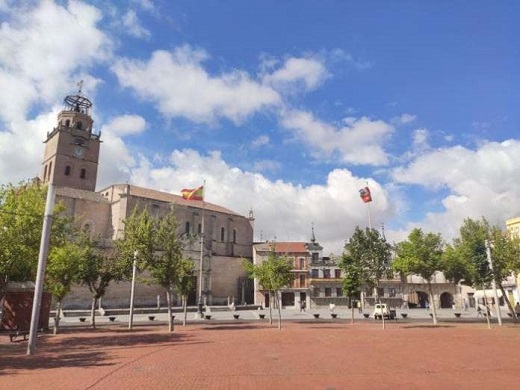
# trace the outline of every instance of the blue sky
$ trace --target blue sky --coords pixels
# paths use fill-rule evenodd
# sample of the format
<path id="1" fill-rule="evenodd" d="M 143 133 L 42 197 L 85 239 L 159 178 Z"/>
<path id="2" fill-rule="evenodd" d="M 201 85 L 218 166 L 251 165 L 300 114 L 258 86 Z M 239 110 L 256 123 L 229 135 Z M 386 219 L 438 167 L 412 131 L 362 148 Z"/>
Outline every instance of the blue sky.
<path id="1" fill-rule="evenodd" d="M 311 223 L 326 252 L 338 253 L 356 226 L 366 226 L 368 210 L 359 198 L 358 190 L 368 182 L 374 197 L 369 209 L 374 228 L 385 224 L 387 237 L 398 242 L 415 226 L 443 234 L 448 241 L 455 235 L 462 218 L 486 216 L 493 224 L 520 215 L 520 143 L 518 139 L 520 116 L 520 55 L 518 18 L 520 6 L 517 2 L 465 1 L 256 1 L 0 1 L 0 182 L 16 182 L 39 174 L 45 135 L 54 126 L 65 95 L 75 93 L 77 80 L 84 80 L 84 93 L 93 101 L 95 125 L 103 138 L 98 188 L 115 183 L 128 182 L 174 193 L 207 180 L 206 199 L 246 215 L 253 207 L 256 239 L 309 240 Z"/>

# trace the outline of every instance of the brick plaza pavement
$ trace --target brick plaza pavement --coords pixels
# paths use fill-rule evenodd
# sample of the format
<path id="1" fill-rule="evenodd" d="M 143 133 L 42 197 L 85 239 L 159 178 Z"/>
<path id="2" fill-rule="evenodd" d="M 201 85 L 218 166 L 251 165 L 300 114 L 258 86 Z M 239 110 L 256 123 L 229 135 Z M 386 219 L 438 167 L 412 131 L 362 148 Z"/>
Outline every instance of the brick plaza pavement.
<path id="1" fill-rule="evenodd" d="M 215 322 L 176 327 L 174 334 L 169 334 L 163 326 L 139 326 L 130 331 L 121 325 L 103 326 L 94 331 L 83 328 L 68 328 L 61 336 L 44 335 L 38 338 L 35 356 L 25 356 L 27 342 L 10 343 L 4 335 L 0 341 L 0 389 L 6 389 L 212 389 L 500 389 L 516 389 L 520 382 L 520 326 L 508 324 L 490 329 L 484 324 L 442 324 L 436 328 L 426 323 L 388 323 L 385 330 L 377 322 L 350 324 L 346 321 L 285 322 L 281 331 L 265 322 Z"/>

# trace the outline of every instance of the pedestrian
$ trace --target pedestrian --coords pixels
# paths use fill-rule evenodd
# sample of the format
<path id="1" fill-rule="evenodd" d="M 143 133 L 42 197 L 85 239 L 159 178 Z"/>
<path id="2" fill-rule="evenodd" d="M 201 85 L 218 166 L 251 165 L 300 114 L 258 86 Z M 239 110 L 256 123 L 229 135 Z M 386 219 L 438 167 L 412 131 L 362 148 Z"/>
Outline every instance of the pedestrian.
<path id="1" fill-rule="evenodd" d="M 301 311 L 305 312 L 306 310 L 306 304 L 304 300 L 302 300 L 300 304 L 300 312 L 303 312 Z"/>
<path id="2" fill-rule="evenodd" d="M 482 311 L 481 306 L 479 303 L 477 306 L 477 317 L 482 317 Z"/>
<path id="3" fill-rule="evenodd" d="M 357 301 L 357 306 L 359 314 L 360 313 L 362 313 L 362 308 L 361 301 Z"/>
<path id="4" fill-rule="evenodd" d="M 329 305 L 330 312 L 333 313 L 335 308 L 335 304 L 331 302 Z"/>

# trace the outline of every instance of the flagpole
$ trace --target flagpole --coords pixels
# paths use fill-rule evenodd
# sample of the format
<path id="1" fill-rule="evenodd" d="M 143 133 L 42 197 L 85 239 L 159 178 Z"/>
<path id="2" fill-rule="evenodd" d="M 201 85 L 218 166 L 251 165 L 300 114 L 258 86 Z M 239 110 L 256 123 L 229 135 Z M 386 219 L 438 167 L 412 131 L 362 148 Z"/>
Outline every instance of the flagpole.
<path id="1" fill-rule="evenodd" d="M 372 229 L 371 218 L 370 202 L 367 202 L 366 205 L 367 205 L 368 217 L 368 226 L 370 230 Z"/>
<path id="2" fill-rule="evenodd" d="M 202 281 L 203 277 L 203 268 L 204 246 L 204 237 L 205 231 L 204 226 L 205 226 L 204 222 L 205 206 L 204 197 L 204 193 L 206 182 L 205 179 L 203 183 L 202 208 L 201 234 L 200 241 L 200 250 L 199 273 L 199 281 L 198 302 L 198 306 L 197 313 L 201 319 L 203 317 L 202 310 L 203 306 L 202 297 L 202 289 L 203 285 Z"/>

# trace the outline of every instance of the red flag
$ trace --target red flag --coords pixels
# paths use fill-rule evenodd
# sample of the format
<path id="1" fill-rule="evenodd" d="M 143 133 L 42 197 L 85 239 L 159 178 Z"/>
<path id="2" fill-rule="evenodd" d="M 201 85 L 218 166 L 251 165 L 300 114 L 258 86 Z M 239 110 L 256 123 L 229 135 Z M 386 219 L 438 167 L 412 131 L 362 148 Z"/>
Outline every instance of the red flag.
<path id="1" fill-rule="evenodd" d="M 363 202 L 366 203 L 371 202 L 372 200 L 372 199 L 369 187 L 368 186 L 359 190 L 360 196 Z"/>
<path id="2" fill-rule="evenodd" d="M 182 189 L 181 192 L 183 198 L 187 200 L 197 200 L 202 201 L 203 199 L 203 186 L 201 186 L 195 189 Z"/>

